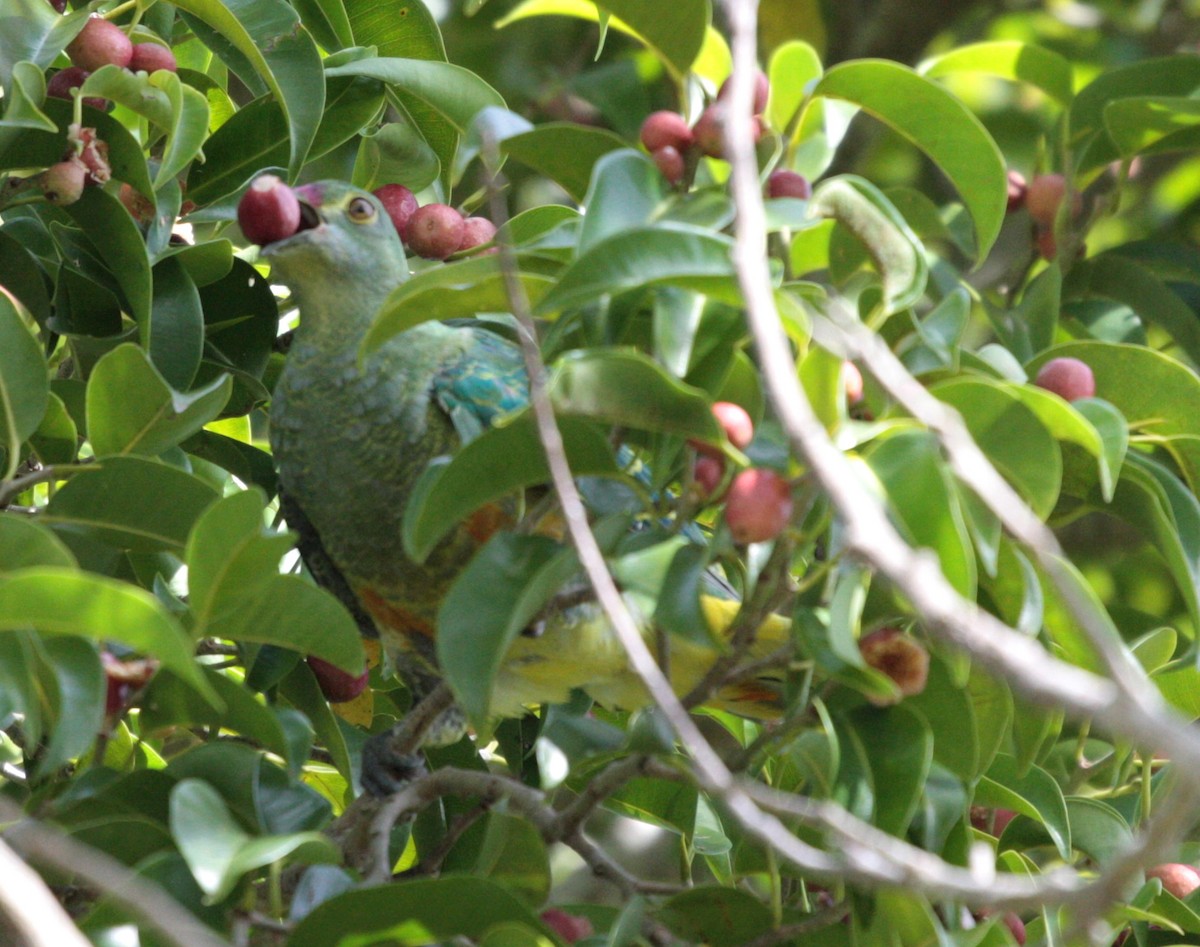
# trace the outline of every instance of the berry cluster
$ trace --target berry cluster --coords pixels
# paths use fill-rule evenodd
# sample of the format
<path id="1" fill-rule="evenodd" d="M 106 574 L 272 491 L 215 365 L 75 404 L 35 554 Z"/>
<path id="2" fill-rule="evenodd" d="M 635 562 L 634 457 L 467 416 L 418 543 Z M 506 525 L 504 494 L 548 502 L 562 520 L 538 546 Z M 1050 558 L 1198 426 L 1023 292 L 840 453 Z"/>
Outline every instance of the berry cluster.
<path id="1" fill-rule="evenodd" d="M 160 70 L 177 71 L 177 64 L 174 54 L 167 46 L 154 42 L 133 43 L 119 26 L 96 15 L 87 20 L 83 28 L 65 49 L 73 65 L 60 70 L 51 77 L 47 84 L 47 95 L 70 100 L 74 90 L 78 89 L 90 74 L 103 66 L 111 64 L 134 71 L 154 72 Z M 102 110 L 108 107 L 105 99 L 94 97 L 88 97 L 83 100 L 86 105 Z"/>
<path id="2" fill-rule="evenodd" d="M 1008 198 L 1007 209 L 1010 213 L 1023 209 L 1027 210 L 1034 225 L 1035 240 L 1040 256 L 1049 262 L 1057 258 L 1058 249 L 1054 231 L 1055 222 L 1060 208 L 1068 192 L 1068 182 L 1062 174 L 1048 173 L 1036 176 L 1028 184 L 1022 174 L 1011 169 L 1008 173 Z M 1073 221 L 1081 215 L 1083 208 L 1082 198 L 1079 192 L 1071 190 L 1071 217 Z"/>
<path id="3" fill-rule="evenodd" d="M 72 124 L 68 131 L 68 148 L 61 161 L 53 165 L 40 175 L 39 180 L 45 198 L 52 203 L 62 206 L 71 204 L 80 199 L 85 187 L 104 184 L 111 179 L 111 170 L 108 160 L 108 148 L 106 143 L 97 137 L 95 129 Z"/>
<path id="4" fill-rule="evenodd" d="M 485 218 L 476 216 L 465 217 L 456 209 L 440 202 L 420 206 L 412 192 L 401 184 L 387 184 L 373 191 L 391 218 L 402 241 L 409 250 L 424 258 L 443 260 L 455 253 L 475 248 L 491 242 L 497 232 L 493 223 Z"/>

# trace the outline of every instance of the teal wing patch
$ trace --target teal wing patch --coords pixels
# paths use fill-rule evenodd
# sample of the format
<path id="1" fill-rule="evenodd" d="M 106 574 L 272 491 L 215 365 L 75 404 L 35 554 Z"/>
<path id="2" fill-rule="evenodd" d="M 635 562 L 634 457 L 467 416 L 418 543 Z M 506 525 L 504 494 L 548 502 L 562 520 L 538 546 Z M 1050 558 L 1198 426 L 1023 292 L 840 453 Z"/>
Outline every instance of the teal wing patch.
<path id="1" fill-rule="evenodd" d="M 479 328 L 470 328 L 470 341 L 465 346 L 461 357 L 444 365 L 433 379 L 432 393 L 438 404 L 446 411 L 463 443 L 471 441 L 496 422 L 498 418 L 528 406 L 528 378 L 520 351 L 511 343 L 492 332 Z"/>

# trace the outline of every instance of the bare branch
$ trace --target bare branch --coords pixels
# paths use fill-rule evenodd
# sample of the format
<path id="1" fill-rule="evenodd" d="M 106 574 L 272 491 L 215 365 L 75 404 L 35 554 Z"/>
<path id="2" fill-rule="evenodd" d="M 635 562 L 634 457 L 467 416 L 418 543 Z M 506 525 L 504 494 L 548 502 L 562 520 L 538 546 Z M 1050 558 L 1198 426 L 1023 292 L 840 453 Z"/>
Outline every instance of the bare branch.
<path id="1" fill-rule="evenodd" d="M 4 884 L 0 886 L 0 910 L 29 947 L 88 947 L 89 942 L 81 934 L 38 874 L 22 861 L 4 842 L 0 840 L 0 877 L 4 877 Z"/>

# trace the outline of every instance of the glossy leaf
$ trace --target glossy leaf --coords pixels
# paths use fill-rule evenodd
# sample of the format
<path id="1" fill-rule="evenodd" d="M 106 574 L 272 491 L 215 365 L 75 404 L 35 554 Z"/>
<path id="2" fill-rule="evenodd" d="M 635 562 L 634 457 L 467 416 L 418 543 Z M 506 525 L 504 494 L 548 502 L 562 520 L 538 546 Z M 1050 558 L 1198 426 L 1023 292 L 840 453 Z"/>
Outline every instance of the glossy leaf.
<path id="1" fill-rule="evenodd" d="M 115 640 L 138 652 L 154 657 L 185 681 L 205 700 L 219 708 L 220 702 L 193 661 L 191 643 L 174 618 L 158 600 L 149 593 L 128 583 L 67 568 L 43 566 L 19 570 L 0 578 L 0 629 L 7 631 L 30 626 L 47 635 L 71 634 L 82 635 L 96 641 Z"/>
<path id="2" fill-rule="evenodd" d="M 627 147 L 627 143 L 618 136 L 606 130 L 566 123 L 545 123 L 525 132 L 507 137 L 501 142 L 501 148 L 505 154 L 554 180 L 575 199 L 582 201 L 596 165 L 605 155 Z M 662 175 L 653 169 L 660 180 Z"/>
<path id="3" fill-rule="evenodd" d="M 17 570 L 36 566 L 73 567 L 77 564 L 71 552 L 53 532 L 34 520 L 6 512 L 0 515 L 0 576 Z"/>
<path id="4" fill-rule="evenodd" d="M 951 180 L 974 222 L 977 260 L 984 259 L 998 234 L 1006 209 L 1005 165 L 997 147 L 977 118 L 961 103 L 933 82 L 896 63 L 865 60 L 842 64 L 830 69 L 813 90 L 813 95 L 847 100 L 863 108 L 924 151 Z"/>
<path id="5" fill-rule="evenodd" d="M 766 906 L 747 892 L 732 888 L 708 885 L 694 888 L 673 896 L 653 912 L 656 919 L 667 926 L 675 935 L 688 942 L 704 942 L 715 947 L 732 947 L 768 934 L 772 926 L 772 918 Z"/>
<path id="6" fill-rule="evenodd" d="M 921 794 L 933 760 L 934 738 L 929 725 L 919 716 L 901 704 L 887 709 L 865 707 L 854 712 L 848 719 L 865 751 L 870 768 L 876 796 L 874 822 L 882 831 L 903 838 L 917 810 Z"/>
<path id="7" fill-rule="evenodd" d="M 87 401 L 89 439 L 97 456 L 132 453 L 153 456 L 183 441 L 216 417 L 228 399 L 232 386 L 231 378 L 223 376 L 201 389 L 183 394 L 170 387 L 139 346 L 126 343 L 114 349 L 98 361 L 88 382 Z"/>
<path id="8" fill-rule="evenodd" d="M 918 71 L 927 77 L 932 78 L 963 72 L 983 73 L 1014 81 L 1025 82 L 1039 89 L 1062 105 L 1069 106 L 1074 94 L 1074 78 L 1071 62 L 1063 56 L 1047 48 L 1017 41 L 993 41 L 970 44 L 939 55 L 921 64 Z"/>
<path id="9" fill-rule="evenodd" d="M 152 284 L 150 263 L 142 236 L 132 218 L 125 210 L 118 199 L 101 188 L 85 188 L 82 198 L 64 208 L 83 231 L 111 273 L 124 298 L 125 307 L 138 324 L 143 344 L 148 344 L 151 334 Z"/>
<path id="10" fill-rule="evenodd" d="M 49 382 L 47 365 L 36 340 L 7 296 L 0 293 L 0 446 L 3 450 L 3 480 L 10 479 L 20 463 L 22 443 L 36 431 L 46 411 L 49 397 Z"/>
<path id="11" fill-rule="evenodd" d="M 574 262 L 560 278 L 558 285 L 545 295 L 536 309 L 541 315 L 581 306 L 606 296 L 633 289 L 662 284 L 679 286 L 733 301 L 738 296 L 730 256 L 732 245 L 728 238 L 704 230 L 670 223 L 624 231 L 598 243 Z"/>
<path id="12" fill-rule="evenodd" d="M 1066 803 L 1060 788 L 1047 772 L 1035 766 L 1023 774 L 1018 771 L 1015 760 L 1010 756 L 1000 754 L 976 787 L 975 804 L 1007 808 L 1038 822 L 1044 826 L 1062 858 L 1069 858 L 1072 848 L 1071 830 Z"/>
<path id="13" fill-rule="evenodd" d="M 318 51 L 310 36 L 300 25 L 299 17 L 293 8 L 283 0 L 179 0 L 175 4 L 195 27 L 198 22 L 225 40 L 212 44 L 244 81 L 265 83 L 282 107 L 288 123 L 290 143 L 288 165 L 291 178 L 298 174 L 315 136 L 324 107 L 325 87 Z M 245 66 L 254 72 L 246 75 Z"/>
<path id="14" fill-rule="evenodd" d="M 188 473 L 155 461 L 129 456 L 113 456 L 76 475 L 53 496 L 45 510 L 43 521 L 64 531 L 66 535 L 79 533 L 119 548 L 137 551 L 182 550 L 193 522 L 219 496 L 212 487 Z"/>
<path id="15" fill-rule="evenodd" d="M 77 455 L 79 431 L 61 399 L 51 390 L 46 412 L 36 431 L 30 437 L 29 444 L 41 463 L 46 464 L 68 464 L 74 461 Z"/>
<path id="16" fill-rule="evenodd" d="M 706 39 L 710 15 L 708 0 L 683 0 L 668 7 L 649 8 L 635 0 L 601 0 L 596 4 L 575 0 L 526 0 L 496 23 L 498 28 L 533 16 L 562 15 L 597 21 L 604 15 L 607 26 L 638 38 L 654 51 L 677 76 L 686 73 L 700 54 Z"/>
<path id="17" fill-rule="evenodd" d="M 55 133 L 58 127 L 40 108 L 45 99 L 46 91 L 45 78 L 41 70 L 31 63 L 17 62 L 11 75 L 11 96 L 6 98 L 0 126 L 0 153 L 4 150 L 4 138 L 13 136 L 10 130 L 25 128 Z"/>
<path id="18" fill-rule="evenodd" d="M 50 667 L 54 682 L 53 697 L 55 723 L 43 756 L 39 754 L 35 771 L 38 777 L 51 776 L 61 767 L 85 753 L 93 744 L 102 727 L 105 704 L 106 682 L 95 644 L 73 637 L 54 637 L 42 642 L 42 652 Z"/>
<path id="19" fill-rule="evenodd" d="M 82 27 L 89 13 L 85 10 L 73 10 L 66 16 L 60 16 L 47 4 L 38 0 L 11 0 L 6 6 L 6 28 L 0 32 L 0 77 L 3 77 L 6 101 L 10 92 L 9 78 L 14 76 L 18 63 L 24 60 L 33 62 L 39 69 L 45 69 Z"/>
<path id="20" fill-rule="evenodd" d="M 457 523 L 485 504 L 496 502 L 520 489 L 547 482 L 549 473 L 531 412 L 525 412 L 506 424 L 489 429 L 456 453 L 452 459 L 431 464 L 415 487 L 404 517 L 404 541 L 406 549 L 415 560 L 422 561 L 432 549 Z M 560 419 L 560 427 L 568 459 L 575 475 L 616 475 L 618 471 L 606 438 L 596 427 L 586 422 Z"/>
<path id="21" fill-rule="evenodd" d="M 234 819 L 218 793 L 204 781 L 197 779 L 184 779 L 171 791 L 171 832 L 197 882 L 212 902 L 219 901 L 231 893 L 243 875 L 292 855 L 304 862 L 336 862 L 339 856 L 332 842 L 320 832 L 306 832 L 280 836 L 253 837 L 244 832 Z"/>

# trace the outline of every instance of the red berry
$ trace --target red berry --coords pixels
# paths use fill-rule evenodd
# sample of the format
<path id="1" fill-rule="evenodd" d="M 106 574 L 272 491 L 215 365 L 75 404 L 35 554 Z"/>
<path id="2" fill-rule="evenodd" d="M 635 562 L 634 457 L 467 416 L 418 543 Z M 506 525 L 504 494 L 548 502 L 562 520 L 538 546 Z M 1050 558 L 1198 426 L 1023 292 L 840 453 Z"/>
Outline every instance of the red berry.
<path id="1" fill-rule="evenodd" d="M 407 230 L 409 222 L 419 205 L 411 190 L 401 184 L 385 184 L 371 193 L 378 198 L 391 219 L 403 243 L 407 241 Z"/>
<path id="2" fill-rule="evenodd" d="M 1024 176 L 1016 170 L 1008 170 L 1007 175 L 1007 213 L 1013 213 L 1025 205 L 1028 187 Z"/>
<path id="3" fill-rule="evenodd" d="M 754 429 L 753 422 L 746 410 L 736 403 L 722 401 L 714 403 L 712 407 L 712 412 L 729 440 L 737 449 L 745 449 L 753 439 Z"/>
<path id="4" fill-rule="evenodd" d="M 767 193 L 769 198 L 792 198 L 807 199 L 811 196 L 812 190 L 810 183 L 804 176 L 790 170 L 783 169 L 774 171 L 769 177 L 767 184 Z"/>
<path id="5" fill-rule="evenodd" d="M 668 145 L 681 153 L 687 150 L 693 142 L 693 133 L 681 115 L 664 110 L 651 113 L 643 122 L 640 133 L 640 141 L 651 154 Z"/>
<path id="6" fill-rule="evenodd" d="M 1003 923 L 1007 926 L 1016 943 L 1022 947 L 1026 944 L 1027 936 L 1025 925 L 1021 918 L 1013 912 L 1006 912 L 1002 918 Z"/>
<path id="7" fill-rule="evenodd" d="M 752 468 L 741 472 L 734 478 L 726 499 L 725 518 L 736 543 L 745 544 L 770 540 L 781 533 L 791 516 L 793 504 L 788 480 L 771 469 Z"/>
<path id="8" fill-rule="evenodd" d="M 468 250 L 491 242 L 495 237 L 497 230 L 496 226 L 486 218 L 474 216 L 464 219 L 463 234 L 457 249 L 461 251 Z"/>
<path id="9" fill-rule="evenodd" d="M 153 675 L 157 667 L 157 662 L 149 659 L 139 659 L 123 660 L 104 650 L 101 654 L 101 661 L 106 677 L 106 714 L 111 716 L 122 713 L 128 706 L 133 695 L 146 684 Z"/>
<path id="10" fill-rule="evenodd" d="M 1031 217 L 1040 227 L 1048 229 L 1053 227 L 1057 213 L 1067 191 L 1067 183 L 1063 174 L 1051 173 L 1035 177 L 1028 185 L 1025 195 L 1025 205 Z M 1072 216 L 1077 215 L 1083 207 L 1080 194 L 1074 192 L 1072 203 Z"/>
<path id="11" fill-rule="evenodd" d="M 693 469 L 693 477 L 697 490 L 696 499 L 707 502 L 714 502 L 721 499 L 717 492 L 722 484 L 725 474 L 725 463 L 722 457 L 705 454 L 701 454 L 696 460 Z"/>
<path id="12" fill-rule="evenodd" d="M 365 670 L 361 675 L 352 675 L 333 664 L 310 655 L 306 660 L 316 679 L 321 690 L 327 701 L 334 703 L 347 702 L 359 696 L 367 687 L 369 672 Z"/>
<path id="13" fill-rule="evenodd" d="M 1053 230 L 1038 226 L 1035 239 L 1038 252 L 1041 257 L 1047 261 L 1053 261 L 1057 256 L 1057 243 Z"/>
<path id="14" fill-rule="evenodd" d="M 156 43 L 138 43 L 133 46 L 129 67 L 132 71 L 143 71 L 150 73 L 160 70 L 177 72 L 177 64 L 176 57 L 170 49 L 163 45 Z"/>
<path id="15" fill-rule="evenodd" d="M 859 640 L 859 647 L 866 664 L 888 676 L 897 686 L 902 696 L 911 696 L 921 693 L 924 689 L 928 678 L 929 654 L 920 642 L 896 628 L 886 627 L 872 632 Z"/>
<path id="16" fill-rule="evenodd" d="M 710 157 L 719 158 L 724 158 L 724 137 L 722 124 L 723 118 L 723 107 L 719 105 L 711 105 L 702 112 L 692 130 L 695 141 L 702 153 Z"/>
<path id="17" fill-rule="evenodd" d="M 1157 878 L 1162 882 L 1163 889 L 1181 900 L 1186 898 L 1200 886 L 1200 874 L 1195 867 L 1187 864 L 1175 863 L 1165 863 L 1156 866 L 1146 871 L 1147 878 Z"/>
<path id="18" fill-rule="evenodd" d="M 1079 359 L 1068 357 L 1059 357 L 1046 362 L 1038 372 L 1034 380 L 1034 385 L 1056 394 L 1068 401 L 1073 401 L 1094 396 L 1095 392 L 1095 384 L 1094 375 L 1090 367 Z"/>
<path id="19" fill-rule="evenodd" d="M 297 232 L 300 222 L 300 206 L 296 194 L 277 176 L 265 173 L 254 180 L 239 202 L 237 212 L 238 223 L 248 241 L 262 246 L 291 236 Z"/>
<path id="20" fill-rule="evenodd" d="M 583 938 L 591 936 L 594 932 L 593 926 L 587 918 L 581 916 L 569 914 L 559 909 L 550 908 L 543 911 L 540 916 L 541 921 L 567 943 L 572 944 Z"/>
<path id="21" fill-rule="evenodd" d="M 122 67 L 128 67 L 132 56 L 133 44 L 118 26 L 100 17 L 94 16 L 88 19 L 83 28 L 65 49 L 72 63 L 90 71 L 95 71 L 105 65 L 112 64 Z"/>
<path id="22" fill-rule="evenodd" d="M 68 100 L 72 98 L 71 90 L 81 87 L 91 72 L 77 66 L 70 66 L 56 72 L 47 82 L 47 96 Z M 84 105 L 104 111 L 108 108 L 108 101 L 102 97 L 90 96 L 83 99 Z"/>
<path id="23" fill-rule="evenodd" d="M 683 179 L 686 168 L 685 160 L 677 148 L 667 145 L 652 151 L 652 157 L 661 174 L 672 185 L 678 184 Z"/>
<path id="24" fill-rule="evenodd" d="M 756 71 L 753 98 L 753 115 L 761 115 L 766 109 L 770 88 L 769 79 L 763 71 Z M 728 97 L 732 77 L 728 77 L 722 84 L 718 92 L 718 100 Z"/>
<path id="25" fill-rule="evenodd" d="M 461 243 L 465 227 L 464 220 L 460 212 L 446 204 L 434 203 L 419 207 L 409 220 L 407 244 L 414 252 L 423 257 L 431 259 L 445 259 L 455 252 Z"/>
<path id="26" fill-rule="evenodd" d="M 82 195 L 86 182 L 87 170 L 79 160 L 65 160 L 50 167 L 41 175 L 41 184 L 45 198 L 52 203 L 60 206 L 72 204 L 79 200 Z"/>
<path id="27" fill-rule="evenodd" d="M 841 372 L 847 403 L 852 406 L 862 401 L 864 390 L 864 381 L 861 372 L 853 362 L 847 360 L 843 362 Z"/>
<path id="28" fill-rule="evenodd" d="M 66 7 L 66 0 L 48 0 L 51 6 L 59 13 L 65 13 Z"/>

